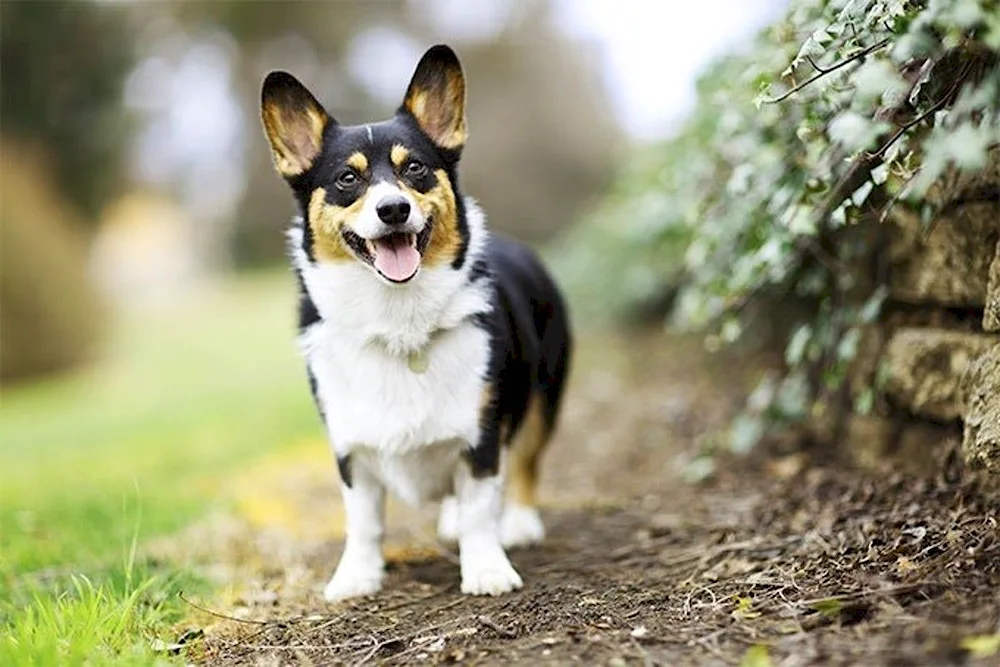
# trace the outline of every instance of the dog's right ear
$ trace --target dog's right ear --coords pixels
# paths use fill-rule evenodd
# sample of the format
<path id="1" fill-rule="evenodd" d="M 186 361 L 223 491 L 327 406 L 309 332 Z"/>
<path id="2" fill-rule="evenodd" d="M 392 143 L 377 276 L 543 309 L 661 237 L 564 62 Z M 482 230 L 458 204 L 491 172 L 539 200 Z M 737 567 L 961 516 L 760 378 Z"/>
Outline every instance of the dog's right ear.
<path id="1" fill-rule="evenodd" d="M 287 178 L 300 175 L 310 168 L 321 150 L 324 131 L 328 125 L 335 122 L 308 90 L 294 77 L 286 72 L 274 71 L 267 76 L 263 83 L 261 97 L 261 116 L 264 128 L 272 149 L 274 163 L 278 172 Z"/>

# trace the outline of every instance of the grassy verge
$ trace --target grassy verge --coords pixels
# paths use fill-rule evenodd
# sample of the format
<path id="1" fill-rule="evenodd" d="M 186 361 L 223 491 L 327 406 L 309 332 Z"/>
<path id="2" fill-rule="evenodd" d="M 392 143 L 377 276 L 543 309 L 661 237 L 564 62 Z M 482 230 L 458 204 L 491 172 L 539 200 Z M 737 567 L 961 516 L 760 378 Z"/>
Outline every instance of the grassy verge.
<path id="1" fill-rule="evenodd" d="M 293 284 L 285 273 L 249 278 L 215 288 L 180 308 L 125 317 L 103 364 L 76 376 L 4 391 L 0 411 L 0 657 L 0 664 L 150 663 L 163 658 L 153 651 L 153 640 L 184 612 L 175 591 L 198 585 L 185 563 L 154 563 L 137 556 L 145 539 L 177 530 L 228 499 L 222 489 L 236 467 L 317 435 L 318 429 L 293 341 Z"/>

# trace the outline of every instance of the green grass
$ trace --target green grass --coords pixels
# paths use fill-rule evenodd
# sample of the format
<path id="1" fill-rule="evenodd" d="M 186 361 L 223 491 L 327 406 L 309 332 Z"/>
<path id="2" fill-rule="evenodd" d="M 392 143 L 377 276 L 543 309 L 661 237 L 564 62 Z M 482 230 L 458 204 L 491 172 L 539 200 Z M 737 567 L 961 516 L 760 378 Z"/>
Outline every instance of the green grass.
<path id="1" fill-rule="evenodd" d="M 150 647 L 154 636 L 165 633 L 184 611 L 175 591 L 198 584 L 182 563 L 151 563 L 136 557 L 136 544 L 177 530 L 227 501 L 223 486 L 238 468 L 262 455 L 320 435 L 294 342 L 294 283 L 283 273 L 245 278 L 208 291 L 182 306 L 123 317 L 102 364 L 74 376 L 5 390 L 0 402 L 0 593 L 0 664 L 148 664 L 158 659 Z"/>

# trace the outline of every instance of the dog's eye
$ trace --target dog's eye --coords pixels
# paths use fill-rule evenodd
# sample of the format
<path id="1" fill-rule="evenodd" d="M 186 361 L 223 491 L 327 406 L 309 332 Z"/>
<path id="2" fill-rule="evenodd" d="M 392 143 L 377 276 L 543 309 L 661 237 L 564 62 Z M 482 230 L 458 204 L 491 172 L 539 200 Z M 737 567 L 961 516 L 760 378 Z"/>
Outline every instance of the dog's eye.
<path id="1" fill-rule="evenodd" d="M 347 170 L 340 174 L 337 179 L 336 184 L 338 187 L 343 189 L 350 188 L 357 184 L 358 180 L 358 176 L 353 171 Z"/>
<path id="2" fill-rule="evenodd" d="M 425 164 L 415 159 L 410 159 L 405 166 L 405 174 L 413 176 L 420 176 L 426 173 L 428 168 Z"/>

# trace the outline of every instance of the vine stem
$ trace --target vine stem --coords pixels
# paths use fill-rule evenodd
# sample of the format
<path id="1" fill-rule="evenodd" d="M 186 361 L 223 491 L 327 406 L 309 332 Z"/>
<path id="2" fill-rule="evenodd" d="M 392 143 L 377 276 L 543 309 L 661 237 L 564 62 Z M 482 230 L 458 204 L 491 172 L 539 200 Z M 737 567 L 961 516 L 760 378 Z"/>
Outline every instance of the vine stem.
<path id="1" fill-rule="evenodd" d="M 928 118 L 943 107 L 948 102 L 953 99 L 959 87 L 965 79 L 969 68 L 965 68 L 949 91 L 928 109 L 912 120 L 902 125 L 889 139 L 884 142 L 876 152 L 872 153 L 867 153 L 866 158 L 871 159 L 880 158 L 884 156 L 885 152 L 901 137 L 908 131 Z"/>
<path id="2" fill-rule="evenodd" d="M 817 73 L 805 81 L 795 86 L 778 97 L 763 100 L 763 104 L 773 104 L 781 102 L 796 93 L 823 77 L 844 67 L 851 63 L 856 61 L 885 46 L 890 42 L 889 38 L 885 38 L 868 47 L 864 48 L 841 61 L 827 68 L 821 68 L 807 55 L 807 59 L 814 68 L 817 69 Z"/>

